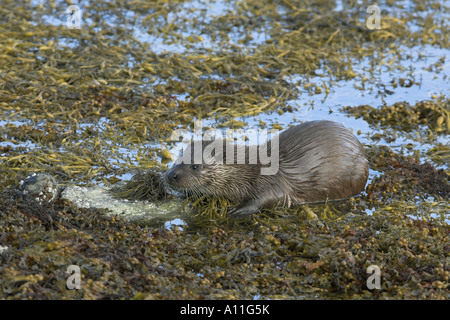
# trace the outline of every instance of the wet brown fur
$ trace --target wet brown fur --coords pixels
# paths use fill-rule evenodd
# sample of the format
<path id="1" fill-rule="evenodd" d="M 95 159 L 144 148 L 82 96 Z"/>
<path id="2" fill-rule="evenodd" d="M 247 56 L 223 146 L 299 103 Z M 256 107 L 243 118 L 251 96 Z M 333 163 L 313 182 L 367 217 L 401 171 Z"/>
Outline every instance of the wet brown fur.
<path id="1" fill-rule="evenodd" d="M 242 203 L 240 207 L 245 207 L 245 202 L 251 202 L 254 206 L 248 211 L 253 211 L 268 204 L 281 203 L 288 207 L 304 203 L 331 200 L 346 199 L 363 191 L 368 177 L 368 163 L 362 146 L 352 133 L 347 130 L 343 125 L 330 121 L 311 121 L 290 128 L 281 133 L 279 137 L 279 171 L 273 175 L 260 175 L 261 164 L 248 164 L 248 147 L 246 147 L 246 164 L 201 164 L 194 167 L 189 164 L 176 164 L 166 175 L 166 180 L 171 187 L 179 191 L 200 196 L 209 195 L 228 198 L 233 201 Z M 176 174 L 177 180 L 169 179 L 168 176 Z M 209 143 L 203 143 L 203 148 Z"/>

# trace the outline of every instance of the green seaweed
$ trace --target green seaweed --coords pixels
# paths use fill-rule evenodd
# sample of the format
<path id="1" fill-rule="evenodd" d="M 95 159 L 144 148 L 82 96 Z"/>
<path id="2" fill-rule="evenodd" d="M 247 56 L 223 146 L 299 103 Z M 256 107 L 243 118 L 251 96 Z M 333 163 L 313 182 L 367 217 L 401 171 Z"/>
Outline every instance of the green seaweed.
<path id="1" fill-rule="evenodd" d="M 406 72 L 404 78 L 393 79 L 392 88 L 420 85 L 401 64 L 405 48 L 430 45 L 448 49 L 450 42 L 448 28 L 448 5 L 441 1 L 410 1 L 408 8 L 404 2 L 382 1 L 384 9 L 380 30 L 370 30 L 365 26 L 367 1 L 342 0 L 342 11 L 332 0 L 306 1 L 225 1 L 226 10 L 210 19 L 205 10 L 188 11 L 189 1 L 90 1 L 83 8 L 82 29 L 68 29 L 64 24 L 68 16 L 61 14 L 68 6 L 65 1 L 34 2 L 24 1 L 3 1 L 0 13 L 0 236 L 0 299 L 449 299 L 450 246 L 448 172 L 449 146 L 443 141 L 449 132 L 449 97 L 435 97 L 410 105 L 400 101 L 392 105 L 348 107 L 345 112 L 383 130 L 367 148 L 374 176 L 361 196 L 341 202 L 330 202 L 289 209 L 276 207 L 264 209 L 260 215 L 241 220 L 228 217 L 225 212 L 232 204 L 223 199 L 187 199 L 185 205 L 195 210 L 182 227 L 164 227 L 128 221 L 105 210 L 76 208 L 68 199 L 41 204 L 14 194 L 19 182 L 32 172 L 47 172 L 62 186 L 126 183 L 119 195 L 136 199 L 160 198 L 164 194 L 152 170 L 163 172 L 171 158 L 166 154 L 173 129 L 190 129 L 194 119 L 210 119 L 225 127 L 244 127 L 243 118 L 271 112 L 295 112 L 297 107 L 290 103 L 305 91 L 311 94 L 327 94 L 339 79 L 355 79 L 355 91 L 374 84 L 375 65 Z M 413 147 L 411 156 L 384 146 L 382 140 L 394 141 L 397 135 L 408 135 L 420 144 L 426 142 L 430 147 L 421 154 Z M 81 267 L 81 290 L 69 290 L 66 286 L 68 265 Z M 367 289 L 367 266 L 376 265 L 381 269 L 381 289 Z M 437 75 L 446 65 L 442 57 L 428 68 Z M 156 42 L 176 47 L 175 51 L 157 51 Z M 363 75 L 357 67 L 364 60 L 369 61 L 369 70 Z M 131 172 L 142 172 L 127 182 L 121 177 Z M 50 24 L 47 17 L 60 18 L 61 25 Z M 381 94 L 390 94 L 385 84 Z"/>

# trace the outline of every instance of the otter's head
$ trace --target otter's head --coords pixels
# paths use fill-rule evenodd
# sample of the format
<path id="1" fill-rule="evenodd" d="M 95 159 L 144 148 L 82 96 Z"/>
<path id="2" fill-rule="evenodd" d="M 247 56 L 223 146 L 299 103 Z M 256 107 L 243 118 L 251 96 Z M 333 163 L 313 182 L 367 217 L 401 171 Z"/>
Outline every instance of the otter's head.
<path id="1" fill-rule="evenodd" d="M 175 165 L 166 173 L 165 180 L 169 187 L 184 194 L 199 197 L 205 195 L 209 196 L 222 197 L 237 201 L 248 195 L 248 191 L 252 182 L 255 177 L 255 172 L 259 172 L 250 165 L 236 164 L 226 164 L 221 161 L 222 157 L 226 157 L 225 152 L 225 146 L 213 149 L 213 143 L 209 142 L 204 142 L 199 144 L 199 150 L 195 151 L 194 141 L 185 149 L 182 157 L 176 161 Z M 197 152 L 202 152 L 201 156 L 196 158 Z M 189 153 L 185 152 L 190 149 L 194 152 Z"/>
<path id="2" fill-rule="evenodd" d="M 203 164 L 186 164 L 182 163 L 174 165 L 166 174 L 165 177 L 166 182 L 172 189 L 190 195 L 196 195 L 198 196 L 210 194 L 209 189 L 209 185 L 214 182 L 215 176 L 209 165 Z"/>

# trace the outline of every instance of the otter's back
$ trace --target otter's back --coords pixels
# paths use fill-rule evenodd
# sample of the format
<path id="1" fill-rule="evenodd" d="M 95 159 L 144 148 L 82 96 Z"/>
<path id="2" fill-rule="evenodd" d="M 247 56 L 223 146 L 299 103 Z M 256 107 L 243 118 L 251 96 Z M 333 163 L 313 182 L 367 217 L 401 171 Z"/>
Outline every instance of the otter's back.
<path id="1" fill-rule="evenodd" d="M 310 121 L 291 128 L 281 133 L 279 141 L 280 145 L 280 174 L 288 181 L 292 188 L 293 195 L 298 203 L 320 201 L 324 199 L 344 199 L 359 193 L 364 189 L 368 176 L 368 163 L 362 146 L 355 136 L 342 125 L 331 121 Z"/>

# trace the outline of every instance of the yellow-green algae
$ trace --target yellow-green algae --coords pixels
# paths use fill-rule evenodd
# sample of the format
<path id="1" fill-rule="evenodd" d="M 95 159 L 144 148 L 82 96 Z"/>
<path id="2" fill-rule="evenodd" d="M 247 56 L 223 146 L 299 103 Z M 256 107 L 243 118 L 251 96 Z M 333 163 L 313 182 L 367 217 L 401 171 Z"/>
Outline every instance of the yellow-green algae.
<path id="1" fill-rule="evenodd" d="M 135 169 L 165 168 L 159 161 L 167 148 L 165 142 L 175 127 L 191 128 L 193 118 L 209 118 L 225 124 L 234 123 L 234 117 L 272 111 L 293 112 L 287 101 L 298 96 L 298 85 L 314 93 L 327 92 L 338 79 L 361 78 L 362 83 L 373 81 L 357 73 L 355 66 L 363 59 L 369 59 L 371 67 L 381 64 L 401 70 L 401 53 L 404 47 L 431 45 L 448 49 L 450 44 L 445 2 L 412 0 L 407 8 L 404 2 L 386 1 L 380 30 L 368 30 L 365 25 L 365 10 L 372 2 L 343 1 L 344 10 L 337 11 L 335 1 L 266 1 L 225 1 L 230 8 L 209 21 L 202 14 L 184 15 L 186 1 L 91 1 L 83 7 L 83 20 L 90 23 L 78 30 L 65 28 L 66 16 L 62 16 L 60 25 L 49 24 L 46 18 L 60 16 L 70 2 L 51 1 L 40 4 L 28 1 L 3 1 L 0 12 L 0 119 L 9 123 L 0 127 L 0 148 L 0 243 L 7 248 L 0 253 L 0 299 L 177 299 L 247 298 L 302 299 L 306 298 L 373 299 L 388 298 L 449 299 L 450 246 L 448 172 L 448 144 L 436 143 L 435 136 L 448 134 L 448 97 L 425 101 L 415 110 L 401 102 L 379 113 L 369 108 L 368 113 L 381 126 L 389 125 L 389 115 L 396 120 L 395 132 L 429 128 L 427 135 L 416 138 L 434 146 L 424 153 L 430 163 L 426 164 L 385 147 L 368 146 L 371 168 L 380 174 L 370 181 L 365 194 L 345 202 L 314 205 L 288 210 L 281 208 L 265 210 L 262 215 L 242 220 L 230 219 L 223 215 L 225 204 L 217 200 L 194 203 L 200 212 L 186 220 L 183 228 L 163 228 L 157 225 L 141 225 L 108 215 L 102 210 L 77 208 L 66 199 L 41 205 L 13 193 L 19 181 L 32 172 L 49 172 L 62 184 L 113 184 Z M 138 39 L 132 26 L 137 26 L 153 37 L 182 48 L 179 52 L 155 52 L 152 44 Z M 72 264 L 79 265 L 82 272 L 82 290 L 68 290 L 66 268 Z M 368 290 L 366 268 L 373 263 L 381 268 L 381 290 Z M 219 45 L 216 49 L 200 46 L 207 37 Z M 323 82 L 311 83 L 318 69 L 322 70 Z M 421 116 L 427 105 L 445 106 Z M 265 34 L 266 41 L 255 40 L 253 31 Z M 291 75 L 302 75 L 297 84 L 288 81 Z M 175 22 L 169 14 L 182 12 Z M 400 86 L 411 86 L 408 80 L 399 81 Z M 435 170 L 434 165 L 445 165 L 445 170 Z M 440 67 L 436 64 L 429 69 L 438 73 Z M 410 119 L 421 120 L 417 128 Z"/>
<path id="2" fill-rule="evenodd" d="M 164 172 L 158 171 L 154 169 L 147 172 L 138 172 L 128 181 L 124 185 L 120 186 L 115 185 L 110 191 L 115 197 L 132 200 L 145 200 L 154 201 L 164 199 L 170 196 L 167 192 L 164 182 L 163 177 Z"/>

